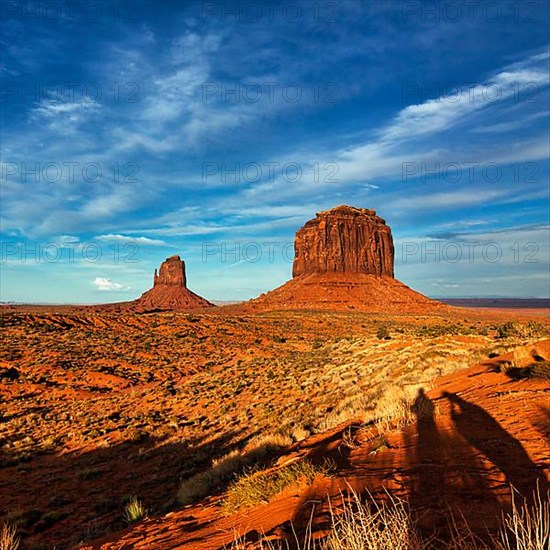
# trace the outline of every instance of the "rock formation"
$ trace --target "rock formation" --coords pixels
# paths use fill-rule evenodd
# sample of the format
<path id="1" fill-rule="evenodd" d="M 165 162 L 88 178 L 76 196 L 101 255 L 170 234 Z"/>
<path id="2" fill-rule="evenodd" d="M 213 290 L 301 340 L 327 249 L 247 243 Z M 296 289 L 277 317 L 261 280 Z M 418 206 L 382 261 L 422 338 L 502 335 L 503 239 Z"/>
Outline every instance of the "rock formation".
<path id="1" fill-rule="evenodd" d="M 188 310 L 209 307 L 213 307 L 213 304 L 189 290 L 186 285 L 185 263 L 181 259 L 179 255 L 174 255 L 164 261 L 161 265 L 159 271 L 155 270 L 153 288 L 146 292 L 137 300 L 133 304 L 137 310 L 141 311 L 178 310 Z"/>
<path id="2" fill-rule="evenodd" d="M 318 213 L 315 219 L 308 221 L 295 235 L 295 256 L 293 268 L 293 277 L 311 274 L 332 273 L 361 273 L 393 277 L 394 250 L 391 230 L 382 218 L 378 217 L 374 210 L 344 206 L 340 206 L 331 210 Z"/>
<path id="3" fill-rule="evenodd" d="M 173 285 L 186 288 L 186 284 L 185 263 L 177 254 L 165 260 L 160 267 L 160 274 L 155 268 L 154 279 L 154 287 L 165 285 Z"/>
<path id="4" fill-rule="evenodd" d="M 419 313 L 434 309 L 439 311 L 448 307 L 413 290 L 394 278 L 394 249 L 390 226 L 372 210 L 347 206 L 339 206 L 331 210 L 321 212 L 297 231 L 295 241 L 295 257 L 293 267 L 293 278 L 282 286 L 247 303 L 244 307 L 251 310 L 304 309 L 354 310 L 387 313 L 415 312 Z"/>

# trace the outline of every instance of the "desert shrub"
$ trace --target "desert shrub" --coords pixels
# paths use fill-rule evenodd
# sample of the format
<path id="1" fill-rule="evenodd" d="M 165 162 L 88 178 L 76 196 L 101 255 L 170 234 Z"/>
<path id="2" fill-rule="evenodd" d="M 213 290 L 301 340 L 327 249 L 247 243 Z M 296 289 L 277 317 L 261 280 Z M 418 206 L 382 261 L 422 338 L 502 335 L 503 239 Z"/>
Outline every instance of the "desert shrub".
<path id="1" fill-rule="evenodd" d="M 515 380 L 528 379 L 536 379 L 550 381 L 550 361 L 542 360 L 523 367 L 516 366 L 509 362 L 504 362 L 500 364 L 500 370 L 506 374 L 506 375 Z"/>
<path id="2" fill-rule="evenodd" d="M 0 550 L 18 550 L 20 544 L 20 540 L 17 534 L 17 530 L 15 526 L 8 523 L 4 523 L 0 529 Z"/>
<path id="3" fill-rule="evenodd" d="M 417 336 L 430 337 L 438 337 L 448 335 L 467 335 L 472 333 L 472 329 L 456 324 L 442 324 L 438 325 L 426 325 L 418 327 L 415 332 Z"/>
<path id="4" fill-rule="evenodd" d="M 391 496 L 387 504 L 379 504 L 371 498 L 368 503 L 362 503 L 356 493 L 352 493 L 352 498 L 344 504 L 343 512 L 337 515 L 331 510 L 331 530 L 325 545 L 326 550 L 357 550 L 366 549 L 389 550 L 421 550 L 425 547 L 419 536 L 414 523 L 404 502 Z"/>
<path id="5" fill-rule="evenodd" d="M 518 338 L 533 338 L 542 336 L 546 334 L 546 329 L 540 324 L 531 320 L 527 323 L 512 322 L 510 321 L 497 326 L 496 329 L 498 338 L 502 339 L 515 337 Z"/>
<path id="6" fill-rule="evenodd" d="M 527 367 L 529 370 L 529 378 L 540 379 L 550 381 L 550 361 L 541 361 L 533 364 Z"/>
<path id="7" fill-rule="evenodd" d="M 322 347 L 323 343 L 323 341 L 322 340 L 317 338 L 317 339 L 314 340 L 312 345 L 312 349 L 318 349 Z"/>
<path id="8" fill-rule="evenodd" d="M 130 501 L 126 504 L 124 517 L 129 523 L 133 523 L 140 520 L 146 516 L 147 512 L 142 502 L 135 497 L 132 497 Z"/>
<path id="9" fill-rule="evenodd" d="M 244 474 L 229 486 L 226 497 L 222 505 L 224 512 L 228 515 L 240 510 L 268 503 L 272 498 L 286 489 L 304 483 L 311 484 L 317 475 L 327 473 L 327 467 L 317 467 L 305 459 L 273 472 L 259 471 L 251 471 Z"/>

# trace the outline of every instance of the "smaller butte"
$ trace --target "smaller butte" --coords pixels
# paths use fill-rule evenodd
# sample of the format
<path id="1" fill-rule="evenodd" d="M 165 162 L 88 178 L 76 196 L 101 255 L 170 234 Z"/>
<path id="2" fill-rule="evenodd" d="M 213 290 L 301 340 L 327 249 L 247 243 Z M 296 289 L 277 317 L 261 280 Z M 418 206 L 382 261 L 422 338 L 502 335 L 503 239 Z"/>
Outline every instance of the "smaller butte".
<path id="1" fill-rule="evenodd" d="M 140 298 L 131 303 L 133 309 L 139 312 L 154 311 L 182 311 L 214 307 L 214 305 L 202 297 L 196 294 L 187 288 L 187 283 L 185 267 L 185 263 L 178 254 L 166 259 L 161 265 L 159 271 L 155 270 L 153 288 L 144 293 Z"/>

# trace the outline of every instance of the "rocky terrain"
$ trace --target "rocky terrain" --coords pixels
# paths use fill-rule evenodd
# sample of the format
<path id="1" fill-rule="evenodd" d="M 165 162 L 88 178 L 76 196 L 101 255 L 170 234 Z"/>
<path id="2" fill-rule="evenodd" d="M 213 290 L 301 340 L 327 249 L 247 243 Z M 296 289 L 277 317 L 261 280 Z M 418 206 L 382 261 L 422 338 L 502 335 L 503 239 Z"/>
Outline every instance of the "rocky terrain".
<path id="1" fill-rule="evenodd" d="M 386 315 L 361 313 L 291 312 L 233 315 L 214 307 L 206 313 L 90 314 L 6 310 L 2 316 L 2 348 L 0 352 L 0 524 L 4 519 L 17 526 L 26 549 L 69 548 L 127 527 L 126 507 L 134 496 L 142 503 L 150 518 L 144 525 L 147 530 L 167 514 L 177 513 L 163 544 L 150 545 L 144 537 L 142 547 L 171 548 L 185 536 L 197 540 L 196 528 L 220 514 L 215 500 L 189 511 L 179 501 L 180 483 L 210 468 L 212 460 L 244 448 L 257 438 L 282 436 L 286 446 L 318 436 L 352 419 L 366 425 L 382 414 L 381 403 L 413 398 L 418 388 L 431 388 L 438 376 L 459 371 L 476 362 L 536 341 L 548 333 L 548 319 L 520 317 L 513 323 L 506 312 L 478 312 L 476 316 L 457 309 L 455 316 Z M 502 388 L 491 389 L 495 407 L 513 388 L 525 420 L 540 423 L 533 411 L 548 399 L 548 382 L 538 383 L 536 393 L 525 380 L 514 384 L 502 375 Z M 534 462 L 542 464 L 549 459 L 539 432 L 523 423 L 522 441 Z M 266 467 L 280 455 L 274 451 L 266 457 Z M 471 391 L 483 380 L 473 375 Z M 224 484 L 211 489 L 220 497 Z M 218 548 L 207 542 L 196 547 Z"/>

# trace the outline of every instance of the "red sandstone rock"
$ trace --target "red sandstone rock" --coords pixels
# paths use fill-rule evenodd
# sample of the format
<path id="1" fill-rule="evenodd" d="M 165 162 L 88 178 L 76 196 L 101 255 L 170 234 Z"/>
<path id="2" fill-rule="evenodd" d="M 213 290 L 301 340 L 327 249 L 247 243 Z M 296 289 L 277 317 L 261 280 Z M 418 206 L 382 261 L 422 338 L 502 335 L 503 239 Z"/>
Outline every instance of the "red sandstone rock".
<path id="1" fill-rule="evenodd" d="M 154 281 L 154 286 L 161 285 L 174 285 L 186 288 L 185 262 L 177 254 L 165 260 L 161 265 L 159 274 L 157 274 L 157 270 L 155 268 Z"/>
<path id="2" fill-rule="evenodd" d="M 315 219 L 310 220 L 297 232 L 295 240 L 295 256 L 293 270 L 293 277 L 311 274 L 336 273 L 361 273 L 394 277 L 394 249 L 390 226 L 372 210 L 347 206 L 339 206 L 331 210 L 318 213 Z"/>
<path id="3" fill-rule="evenodd" d="M 394 278 L 394 249 L 390 226 L 372 210 L 347 206 L 339 206 L 331 210 L 318 213 L 315 219 L 309 221 L 296 233 L 293 279 L 276 289 L 246 303 L 243 307 L 248 310 L 322 309 L 331 310 L 351 310 L 390 313 L 441 311 L 449 307 L 416 292 Z"/>
<path id="4" fill-rule="evenodd" d="M 133 308 L 140 311 L 173 310 L 171 311 L 198 309 L 208 307 L 215 307 L 210 302 L 187 289 L 186 282 L 185 264 L 177 254 L 165 260 L 161 265 L 159 271 L 155 270 L 153 288 L 143 294 L 139 299 L 132 303 Z"/>

